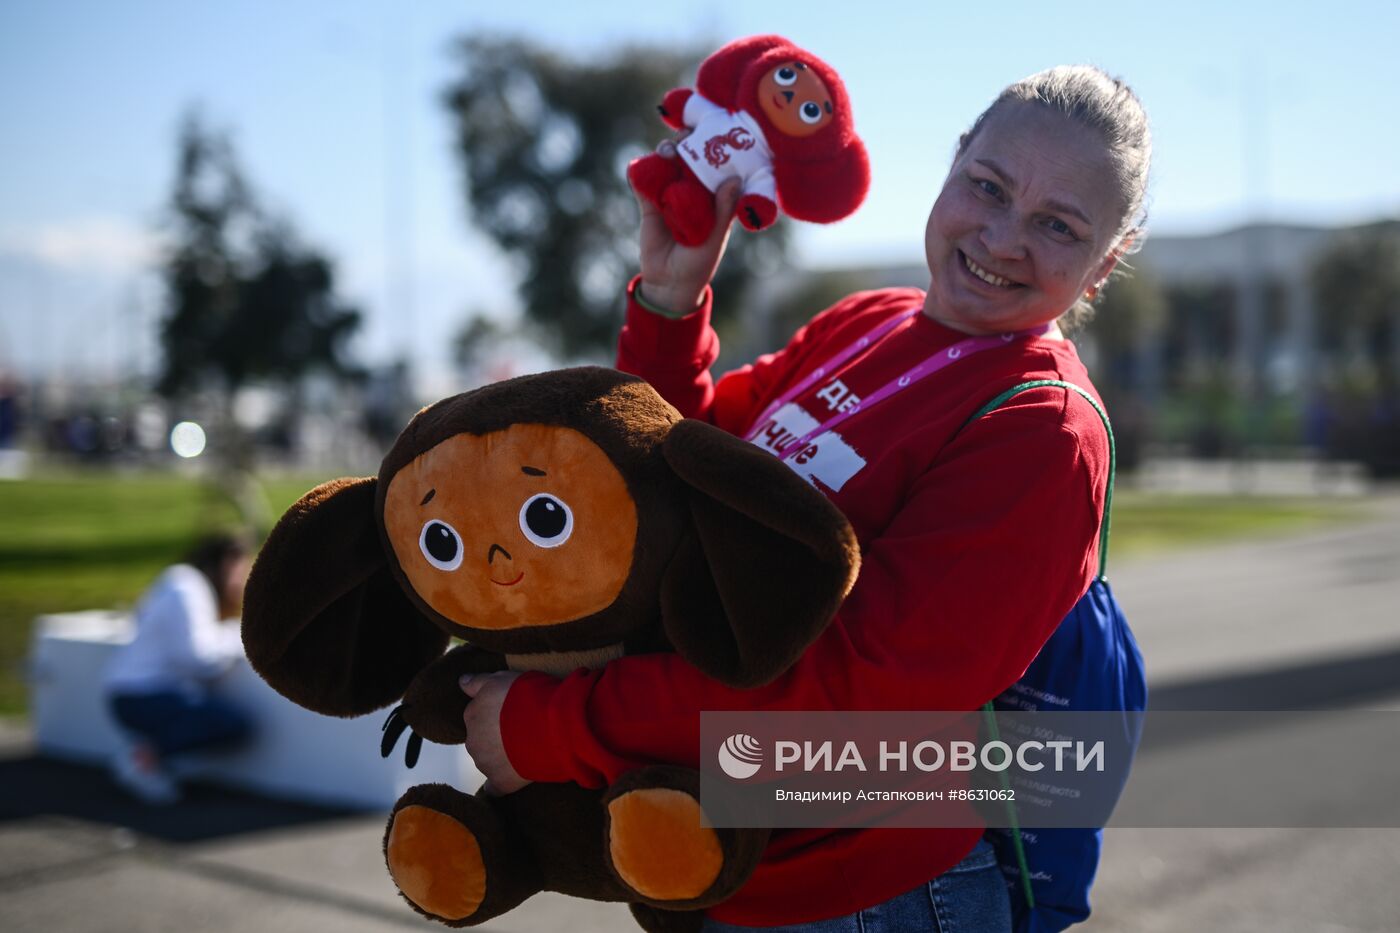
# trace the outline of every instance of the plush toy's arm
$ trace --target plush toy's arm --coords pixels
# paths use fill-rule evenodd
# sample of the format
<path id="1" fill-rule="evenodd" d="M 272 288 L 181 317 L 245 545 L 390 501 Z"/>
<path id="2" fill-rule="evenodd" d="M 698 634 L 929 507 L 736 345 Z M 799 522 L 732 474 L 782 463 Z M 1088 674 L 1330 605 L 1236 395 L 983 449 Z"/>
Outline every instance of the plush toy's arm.
<path id="1" fill-rule="evenodd" d="M 692 94 L 685 99 L 682 121 L 685 127 L 695 128 L 704 120 L 714 114 L 726 112 L 724 108 L 697 92 Z"/>
<path id="2" fill-rule="evenodd" d="M 666 93 L 657 109 L 663 121 L 672 128 L 678 130 L 683 129 L 686 125 L 684 118 L 686 105 L 695 92 L 689 88 L 674 88 Z"/>
<path id="3" fill-rule="evenodd" d="M 465 741 L 466 734 L 462 715 L 469 700 L 457 684 L 463 674 L 496 672 L 506 668 L 504 656 L 464 644 L 450 650 L 420 672 L 409 685 L 397 713 L 417 735 L 439 744 L 459 744 Z"/>
<path id="4" fill-rule="evenodd" d="M 742 225 L 750 231 L 757 231 L 772 225 L 777 218 L 776 188 L 773 171 L 769 164 L 761 168 L 751 172 L 744 178 L 744 193 L 736 207 L 736 214 Z"/>

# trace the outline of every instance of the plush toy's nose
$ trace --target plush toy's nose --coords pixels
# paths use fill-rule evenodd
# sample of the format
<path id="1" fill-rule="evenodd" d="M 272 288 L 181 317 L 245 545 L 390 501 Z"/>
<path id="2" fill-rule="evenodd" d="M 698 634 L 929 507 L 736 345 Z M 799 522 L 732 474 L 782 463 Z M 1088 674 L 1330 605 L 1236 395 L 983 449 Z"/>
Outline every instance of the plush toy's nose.
<path id="1" fill-rule="evenodd" d="M 493 543 L 491 547 L 488 551 L 488 564 L 492 563 L 495 553 L 499 550 L 509 561 L 512 557 L 508 551 L 497 544 Z"/>
<path id="2" fill-rule="evenodd" d="M 792 101 L 794 97 L 794 91 L 782 91 L 783 95 L 788 102 Z"/>

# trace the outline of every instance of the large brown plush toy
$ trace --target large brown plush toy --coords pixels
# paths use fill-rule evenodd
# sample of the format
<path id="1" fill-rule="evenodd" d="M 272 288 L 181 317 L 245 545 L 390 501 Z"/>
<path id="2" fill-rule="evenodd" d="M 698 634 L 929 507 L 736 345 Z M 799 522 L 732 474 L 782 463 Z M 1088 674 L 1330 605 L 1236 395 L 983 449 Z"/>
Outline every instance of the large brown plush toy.
<path id="1" fill-rule="evenodd" d="M 855 579 L 859 553 L 853 532 L 836 507 L 776 458 L 708 424 L 683 418 L 645 382 L 609 369 L 582 368 L 522 377 L 447 399 L 421 411 L 404 430 L 375 477 L 331 481 L 307 493 L 279 522 L 263 549 L 247 586 L 243 630 L 248 659 L 273 688 L 305 707 L 329 715 L 354 716 L 400 701 L 389 723 L 386 745 L 407 725 L 410 758 L 423 738 L 448 745 L 465 742 L 460 675 L 508 669 L 564 673 L 630 653 L 674 650 L 715 678 L 740 687 L 764 684 L 788 667 L 825 626 Z M 633 772 L 601 792 L 567 784 L 533 784 L 506 796 L 470 795 L 442 784 L 414 786 L 393 806 L 383 843 L 389 870 L 402 895 L 421 913 L 457 927 L 482 923 L 544 889 L 600 900 L 627 901 L 647 929 L 697 929 L 701 910 L 730 896 L 751 874 L 768 840 L 767 830 L 721 830 L 702 825 L 697 774 L 688 769 L 658 765 Z M 448 652 L 449 635 L 466 641 Z"/>

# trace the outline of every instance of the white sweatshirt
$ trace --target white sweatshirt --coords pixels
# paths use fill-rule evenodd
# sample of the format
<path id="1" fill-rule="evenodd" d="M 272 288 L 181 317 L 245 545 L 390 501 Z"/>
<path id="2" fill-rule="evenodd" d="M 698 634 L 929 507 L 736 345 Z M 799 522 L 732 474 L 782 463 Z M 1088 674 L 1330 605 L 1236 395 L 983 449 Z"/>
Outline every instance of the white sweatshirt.
<path id="1" fill-rule="evenodd" d="M 142 694 L 173 689 L 192 694 L 198 694 L 203 683 L 225 672 L 243 655 L 239 626 L 220 622 L 216 593 L 204 575 L 192 566 L 181 564 L 168 568 L 144 594 L 135 611 L 136 631 L 132 641 L 118 649 L 104 670 L 103 685 L 107 693 Z"/>

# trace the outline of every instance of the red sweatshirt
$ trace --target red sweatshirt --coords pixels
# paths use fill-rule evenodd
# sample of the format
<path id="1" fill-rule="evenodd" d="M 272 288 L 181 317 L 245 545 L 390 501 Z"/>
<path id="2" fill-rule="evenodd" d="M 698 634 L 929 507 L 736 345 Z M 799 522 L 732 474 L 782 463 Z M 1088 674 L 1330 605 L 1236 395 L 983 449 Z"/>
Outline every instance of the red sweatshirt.
<path id="1" fill-rule="evenodd" d="M 1076 393 L 1052 387 L 1026 391 L 1001 408 L 959 430 L 972 413 L 1002 390 L 1031 379 L 1054 378 L 1093 388 L 1071 342 L 1039 336 L 968 356 L 847 420 L 820 444 L 823 454 L 799 469 L 843 510 L 862 544 L 861 575 L 830 626 L 794 667 L 767 686 L 743 691 L 715 682 L 674 654 L 628 656 L 560 679 L 532 672 L 515 682 L 502 711 L 503 742 L 512 764 L 524 778 L 604 787 L 626 771 L 654 762 L 698 766 L 700 711 L 711 710 L 975 710 L 1016 680 L 1094 577 L 1109 453 L 1103 426 L 1090 405 Z M 675 322 L 648 312 L 630 299 L 617 366 L 645 378 L 681 412 L 743 435 L 774 398 L 881 322 L 923 305 L 923 292 L 893 289 L 854 294 L 811 320 L 784 349 L 713 381 L 708 370 L 719 353 L 708 298 L 698 311 Z M 757 926 L 797 923 L 843 915 L 881 902 L 932 878 L 959 862 L 982 835 L 978 828 L 930 829 L 793 830 L 778 832 L 752 878 L 734 897 L 708 912 L 718 921 Z M 919 315 L 793 401 L 763 438 L 782 446 L 840 409 L 873 392 L 935 352 L 967 337 Z"/>

